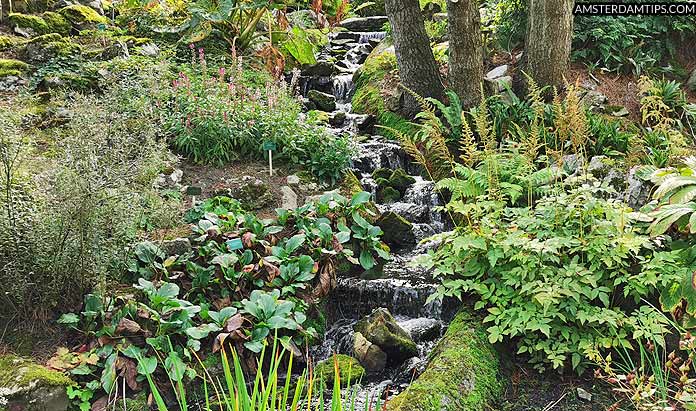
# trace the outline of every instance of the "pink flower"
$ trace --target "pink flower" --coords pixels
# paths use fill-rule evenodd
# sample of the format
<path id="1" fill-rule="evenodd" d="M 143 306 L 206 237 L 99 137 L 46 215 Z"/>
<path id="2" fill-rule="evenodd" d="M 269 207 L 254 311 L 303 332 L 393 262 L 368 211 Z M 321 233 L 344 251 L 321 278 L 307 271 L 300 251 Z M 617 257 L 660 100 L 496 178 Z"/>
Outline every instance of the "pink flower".
<path id="1" fill-rule="evenodd" d="M 219 72 L 219 77 L 221 82 L 224 82 L 225 74 L 225 67 L 220 67 Z"/>

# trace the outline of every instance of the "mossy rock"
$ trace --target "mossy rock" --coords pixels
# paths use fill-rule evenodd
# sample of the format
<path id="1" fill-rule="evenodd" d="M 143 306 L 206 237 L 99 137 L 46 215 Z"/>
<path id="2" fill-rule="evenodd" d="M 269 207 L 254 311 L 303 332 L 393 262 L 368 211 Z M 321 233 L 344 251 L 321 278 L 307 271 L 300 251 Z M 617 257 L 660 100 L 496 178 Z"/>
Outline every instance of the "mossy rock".
<path id="1" fill-rule="evenodd" d="M 12 36 L 0 35 L 0 51 L 11 50 L 24 44 L 28 41 L 27 40 L 16 36 Z"/>
<path id="2" fill-rule="evenodd" d="M 109 20 L 90 7 L 83 5 L 70 5 L 59 10 L 59 13 L 66 19 L 78 30 L 83 30 L 95 27 L 99 24 L 108 24 Z"/>
<path id="3" fill-rule="evenodd" d="M 29 69 L 29 65 L 23 62 L 18 60 L 8 59 L 4 59 L 0 58 L 0 77 L 11 76 L 20 76 Z"/>
<path id="4" fill-rule="evenodd" d="M 371 343 L 377 345 L 383 352 L 387 354 L 387 361 L 391 364 L 399 364 L 407 359 L 418 355 L 418 350 L 416 344 L 411 338 L 407 331 L 400 327 L 394 318 L 388 310 L 384 308 L 377 308 L 368 316 L 359 321 L 354 327 L 355 331 L 359 333 Z"/>
<path id="5" fill-rule="evenodd" d="M 318 123 L 328 124 L 330 119 L 329 114 L 327 112 L 319 110 L 310 110 L 307 114 L 309 120 Z"/>
<path id="6" fill-rule="evenodd" d="M 268 206 L 273 202 L 274 198 L 269 185 L 261 180 L 250 176 L 243 176 L 241 185 L 231 191 L 232 197 L 239 201 L 245 210 L 258 210 Z"/>
<path id="7" fill-rule="evenodd" d="M 316 105 L 317 108 L 323 111 L 330 112 L 334 111 L 336 108 L 336 97 L 330 94 L 326 93 L 316 90 L 310 90 L 307 94 L 307 98 Z"/>
<path id="8" fill-rule="evenodd" d="M 360 364 L 358 360 L 348 355 L 338 354 L 333 357 L 320 362 L 314 367 L 314 375 L 317 381 L 323 381 L 326 388 L 330 389 L 334 381 L 336 375 L 335 370 L 337 367 L 341 386 L 345 386 L 350 379 L 350 383 L 359 382 L 365 373 L 365 369 Z"/>
<path id="9" fill-rule="evenodd" d="M 411 134 L 415 128 L 409 121 L 397 112 L 400 106 L 403 90 L 397 86 L 399 81 L 392 73 L 396 73 L 397 65 L 394 47 L 390 43 L 389 38 L 378 45 L 370 54 L 362 67 L 354 75 L 355 90 L 352 100 L 352 108 L 355 113 L 372 115 L 377 119 L 377 123 L 385 128 L 383 132 L 388 135 L 393 134 L 392 129 L 402 133 Z"/>
<path id="10" fill-rule="evenodd" d="M 23 411 L 66 411 L 70 403 L 66 393 L 66 387 L 75 383 L 71 379 L 59 372 L 50 370 L 31 361 L 12 356 L 0 356 L 0 400 L 4 399 L 7 404 L 7 409 Z"/>
<path id="11" fill-rule="evenodd" d="M 384 233 L 382 238 L 384 242 L 390 246 L 398 248 L 399 247 L 415 244 L 416 240 L 413 231 L 413 224 L 398 214 L 390 211 L 381 215 L 377 220 L 375 224 L 381 228 Z"/>
<path id="12" fill-rule="evenodd" d="M 373 179 L 377 180 L 378 179 L 390 180 L 389 179 L 394 171 L 388 168 L 377 168 L 372 174 Z"/>
<path id="13" fill-rule="evenodd" d="M 80 45 L 71 42 L 69 38 L 65 38 L 57 33 L 50 33 L 32 39 L 25 45 L 24 52 L 25 60 L 33 64 L 40 64 L 45 63 L 58 56 L 68 56 L 82 53 L 82 49 Z"/>
<path id="14" fill-rule="evenodd" d="M 376 16 L 382 16 L 386 15 L 385 6 L 385 0 L 353 0 L 351 3 L 351 8 L 356 9 L 364 4 L 367 5 L 361 8 L 357 11 L 358 15 L 363 17 Z"/>
<path id="15" fill-rule="evenodd" d="M 389 185 L 400 192 L 403 196 L 409 187 L 415 183 L 415 178 L 409 175 L 402 169 L 398 168 L 393 172 L 389 178 Z"/>
<path id="16" fill-rule="evenodd" d="M 57 33 L 66 36 L 70 34 L 71 26 L 70 22 L 62 15 L 56 12 L 47 11 L 42 14 L 42 17 L 48 26 L 48 33 Z"/>
<path id="17" fill-rule="evenodd" d="M 425 371 L 403 392 L 390 401 L 387 408 L 390 411 L 458 411 L 463 410 L 478 411 L 488 410 L 493 400 L 500 398 L 505 385 L 500 372 L 500 360 L 498 354 L 492 345 L 488 343 L 486 331 L 480 318 L 464 309 L 455 317 L 442 340 L 437 344 L 431 353 L 429 363 Z"/>
<path id="18" fill-rule="evenodd" d="M 378 200 L 382 203 L 393 203 L 399 201 L 401 198 L 401 193 L 396 189 L 390 186 L 382 187 L 378 192 Z"/>
<path id="19" fill-rule="evenodd" d="M 17 13 L 10 13 L 8 16 L 8 21 L 11 26 L 21 32 L 25 33 L 31 37 L 44 34 L 49 33 L 49 24 L 40 16 Z"/>

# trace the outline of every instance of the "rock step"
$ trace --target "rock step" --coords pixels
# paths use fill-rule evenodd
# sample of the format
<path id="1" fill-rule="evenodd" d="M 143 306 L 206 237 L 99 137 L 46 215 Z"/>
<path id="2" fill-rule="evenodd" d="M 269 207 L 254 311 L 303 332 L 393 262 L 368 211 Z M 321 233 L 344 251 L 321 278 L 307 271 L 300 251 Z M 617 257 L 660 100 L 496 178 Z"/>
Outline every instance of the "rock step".
<path id="1" fill-rule="evenodd" d="M 389 21 L 387 16 L 373 16 L 369 17 L 362 17 L 350 18 L 342 21 L 340 26 L 350 31 L 359 32 L 372 32 L 381 31 L 384 24 Z"/>

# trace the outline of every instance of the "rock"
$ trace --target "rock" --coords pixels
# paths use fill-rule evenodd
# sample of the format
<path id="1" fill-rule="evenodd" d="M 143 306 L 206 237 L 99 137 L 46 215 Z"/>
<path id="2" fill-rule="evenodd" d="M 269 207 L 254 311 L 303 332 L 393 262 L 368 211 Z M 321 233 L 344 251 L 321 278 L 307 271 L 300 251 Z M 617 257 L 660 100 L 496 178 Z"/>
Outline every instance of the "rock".
<path id="1" fill-rule="evenodd" d="M 608 100 L 606 96 L 600 92 L 595 90 L 590 90 L 585 93 L 585 95 L 581 98 L 580 102 L 590 108 L 595 108 L 603 106 Z"/>
<path id="2" fill-rule="evenodd" d="M 576 390 L 578 398 L 584 401 L 591 402 L 592 400 L 592 394 L 591 394 L 582 388 L 578 386 Z"/>
<path id="3" fill-rule="evenodd" d="M 415 178 L 409 175 L 401 168 L 397 168 L 393 172 L 389 178 L 389 185 L 399 191 L 403 196 L 409 187 L 415 183 Z"/>
<path id="4" fill-rule="evenodd" d="M 324 60 L 320 61 L 313 65 L 306 65 L 302 67 L 302 74 L 310 76 L 331 76 L 335 71 L 335 67 L 333 63 L 329 61 Z"/>
<path id="5" fill-rule="evenodd" d="M 513 80 L 511 76 L 503 76 L 493 79 L 486 79 L 489 89 L 494 93 L 500 93 L 512 88 L 512 82 Z"/>
<path id="6" fill-rule="evenodd" d="M 352 383 L 357 382 L 364 376 L 365 370 L 355 358 L 341 354 L 336 354 L 333 357 L 320 362 L 314 367 L 314 375 L 317 380 L 323 381 L 326 387 L 331 387 L 334 381 L 336 364 L 338 369 L 341 380 L 341 385 L 343 386 L 347 385 L 349 380 Z"/>
<path id="7" fill-rule="evenodd" d="M 596 90 L 596 89 L 598 85 L 594 80 L 590 79 L 585 79 L 580 85 L 580 87 L 585 90 Z"/>
<path id="8" fill-rule="evenodd" d="M 401 216 L 391 211 L 381 215 L 378 219 L 375 224 L 381 228 L 384 233 L 382 238 L 385 243 L 395 248 L 415 244 L 416 240 L 413 230 L 413 225 Z"/>
<path id="9" fill-rule="evenodd" d="M 106 25 L 110 22 L 107 18 L 101 15 L 94 9 L 88 6 L 79 4 L 75 4 L 63 8 L 59 10 L 59 13 L 69 21 L 76 30 L 94 29 L 100 24 Z"/>
<path id="10" fill-rule="evenodd" d="M 78 54 L 81 50 L 80 46 L 71 42 L 67 39 L 56 33 L 52 33 L 36 37 L 32 39 L 26 44 L 24 52 L 24 59 L 31 64 L 43 64 L 58 56 L 68 56 L 72 54 Z"/>
<path id="11" fill-rule="evenodd" d="M 102 60 L 110 60 L 116 58 L 126 58 L 131 57 L 127 46 L 125 42 L 118 40 L 110 45 L 102 51 L 101 56 Z"/>
<path id="12" fill-rule="evenodd" d="M 142 55 L 148 57 L 156 57 L 159 55 L 160 51 L 159 47 L 154 43 L 148 43 L 141 46 L 137 49 L 137 52 Z"/>
<path id="13" fill-rule="evenodd" d="M 71 24 L 60 14 L 55 12 L 47 11 L 42 14 L 42 17 L 47 24 L 49 28 L 48 33 L 57 33 L 66 36 L 70 34 L 71 28 Z"/>
<path id="14" fill-rule="evenodd" d="M 694 69 L 694 70 L 691 74 L 686 84 L 687 88 L 691 90 L 692 91 L 696 91 L 696 69 Z"/>
<path id="15" fill-rule="evenodd" d="M 357 32 L 345 31 L 341 31 L 332 34 L 332 40 L 349 40 L 352 42 L 358 42 L 361 37 L 361 34 Z"/>
<path id="16" fill-rule="evenodd" d="M 629 171 L 626 179 L 627 187 L 623 197 L 625 200 L 628 206 L 637 211 L 650 201 L 650 199 L 652 188 L 652 184 L 649 180 L 648 176 L 640 174 L 643 168 L 642 166 L 634 166 Z"/>
<path id="17" fill-rule="evenodd" d="M 427 366 L 427 361 L 423 360 L 418 357 L 412 357 L 404 362 L 399 368 L 396 373 L 396 377 L 393 379 L 397 383 L 404 383 L 409 384 L 417 378 L 421 374 L 424 372 Z"/>
<path id="18" fill-rule="evenodd" d="M 560 165 L 567 174 L 571 175 L 575 175 L 579 171 L 580 171 L 582 167 L 585 160 L 582 154 L 572 154 L 568 155 L 564 155 L 559 161 Z"/>
<path id="19" fill-rule="evenodd" d="M 359 32 L 370 32 L 381 31 L 384 24 L 388 22 L 388 18 L 385 16 L 371 16 L 369 17 L 359 17 L 346 19 L 341 22 L 340 26 L 350 31 Z"/>
<path id="20" fill-rule="evenodd" d="M 180 169 L 176 169 L 169 175 L 168 180 L 169 178 L 169 183 L 175 186 L 179 184 L 181 182 L 183 175 L 183 171 Z"/>
<path id="21" fill-rule="evenodd" d="M 308 99 L 314 103 L 317 107 L 319 109 L 323 111 L 330 112 L 334 111 L 336 108 L 336 99 L 333 95 L 316 90 L 310 90 L 307 95 Z"/>
<path id="22" fill-rule="evenodd" d="M 438 411 L 481 410 L 489 409 L 492 402 L 501 397 L 505 384 L 499 373 L 500 361 L 497 353 L 492 345 L 488 343 L 486 329 L 479 318 L 464 309 L 458 313 L 450 325 L 445 335 L 436 345 L 430 355 L 430 360 L 424 372 L 403 392 L 392 399 L 387 406 L 388 411 Z"/>
<path id="23" fill-rule="evenodd" d="M 249 176 L 243 176 L 241 185 L 231 191 L 231 196 L 236 199 L 242 204 L 243 208 L 250 211 L 262 209 L 270 204 L 274 200 L 269 185 L 259 179 Z"/>
<path id="24" fill-rule="evenodd" d="M 367 340 L 360 332 L 355 332 L 354 337 L 353 350 L 356 357 L 365 368 L 369 371 L 374 371 L 378 372 L 385 369 L 387 361 L 387 354 L 376 345 Z"/>
<path id="25" fill-rule="evenodd" d="M 5 409 L 13 411 L 66 411 L 70 404 L 66 391 L 67 386 L 74 384 L 68 377 L 59 372 L 48 369 L 30 361 L 11 356 L 0 356 L 0 409 Z"/>
<path id="26" fill-rule="evenodd" d="M 370 343 L 377 345 L 380 349 L 386 353 L 388 363 L 393 364 L 400 364 L 405 360 L 418 354 L 417 346 L 410 336 L 404 329 L 399 326 L 394 318 L 388 310 L 384 308 L 377 308 L 368 316 L 359 321 L 355 326 L 355 331 L 362 334 Z"/>
<path id="27" fill-rule="evenodd" d="M 402 328 L 407 331 L 413 340 L 417 342 L 424 341 L 431 341 L 436 339 L 440 336 L 440 332 L 442 327 L 440 321 L 430 318 L 415 318 L 398 323 Z"/>
<path id="28" fill-rule="evenodd" d="M 345 123 L 346 119 L 346 113 L 342 111 L 337 111 L 331 116 L 329 120 L 329 124 L 334 127 L 339 127 L 343 125 Z"/>
<path id="29" fill-rule="evenodd" d="M 40 16 L 17 13 L 10 13 L 8 16 L 8 23 L 13 28 L 14 32 L 24 37 L 33 37 L 35 36 L 49 33 L 49 24 Z"/>
<path id="30" fill-rule="evenodd" d="M 394 170 L 392 170 L 388 168 L 377 168 L 372 174 L 372 178 L 376 180 L 381 179 L 387 180 L 387 182 L 392 175 L 393 171 Z"/>
<path id="31" fill-rule="evenodd" d="M 393 187 L 387 186 L 378 190 L 377 196 L 377 200 L 381 203 L 387 204 L 391 203 L 395 203 L 401 199 L 401 193 Z"/>
<path id="32" fill-rule="evenodd" d="M 281 208 L 289 210 L 295 210 L 298 206 L 298 197 L 296 193 L 288 186 L 282 186 L 280 190 L 282 195 L 281 204 Z"/>
<path id="33" fill-rule="evenodd" d="M 294 174 L 286 177 L 286 183 L 291 186 L 298 186 L 300 183 L 300 177 Z"/>
<path id="34" fill-rule="evenodd" d="M 385 0 L 352 0 L 351 3 L 352 8 L 360 8 L 357 12 L 358 15 L 364 17 L 386 15 L 385 6 Z"/>
<path id="35" fill-rule="evenodd" d="M 508 65 L 501 65 L 491 70 L 485 75 L 485 79 L 491 81 L 502 77 L 507 76 L 508 70 Z"/>
<path id="36" fill-rule="evenodd" d="M 167 256 L 178 255 L 184 255 L 192 251 L 192 244 L 188 238 L 178 238 L 171 240 L 166 240 L 161 243 L 160 247 Z"/>
<path id="37" fill-rule="evenodd" d="M 606 156 L 601 155 L 597 156 L 593 156 L 590 160 L 587 171 L 595 177 L 601 180 L 606 176 L 612 164 L 611 160 Z"/>

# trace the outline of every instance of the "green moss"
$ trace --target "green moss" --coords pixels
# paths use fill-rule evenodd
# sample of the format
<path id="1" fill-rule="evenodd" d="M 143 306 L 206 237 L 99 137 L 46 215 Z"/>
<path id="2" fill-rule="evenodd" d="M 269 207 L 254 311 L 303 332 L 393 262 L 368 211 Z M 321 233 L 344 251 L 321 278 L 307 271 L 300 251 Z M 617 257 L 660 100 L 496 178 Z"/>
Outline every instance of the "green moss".
<path id="1" fill-rule="evenodd" d="M 351 3 L 351 7 L 354 9 L 360 8 L 357 12 L 358 15 L 363 16 L 381 16 L 386 15 L 385 6 L 385 0 L 353 0 Z"/>
<path id="2" fill-rule="evenodd" d="M 30 66 L 25 63 L 18 60 L 8 59 L 4 59 L 0 58 L 0 77 L 12 75 L 18 76 L 27 71 Z"/>
<path id="3" fill-rule="evenodd" d="M 51 386 L 67 386 L 75 383 L 64 374 L 57 371 L 50 370 L 33 362 L 9 355 L 0 357 L 0 387 L 8 388 L 13 387 L 22 387 L 36 380 L 39 384 Z"/>
<path id="4" fill-rule="evenodd" d="M 108 19 L 100 14 L 90 7 L 82 5 L 71 5 L 59 10 L 59 13 L 75 26 L 81 26 L 100 23 L 104 24 L 108 24 Z"/>
<path id="5" fill-rule="evenodd" d="M 27 29 L 27 28 L 33 30 L 37 34 L 44 34 L 49 32 L 49 26 L 45 20 L 41 16 L 23 14 L 19 13 L 10 13 L 8 16 L 8 20 L 11 26 Z"/>
<path id="6" fill-rule="evenodd" d="M 134 397 L 126 400 L 125 405 L 125 411 L 144 411 L 151 409 L 147 403 L 147 397 L 144 391 Z"/>
<path id="7" fill-rule="evenodd" d="M 398 201 L 401 197 L 400 192 L 394 188 L 387 186 L 379 191 L 378 196 L 381 202 L 386 203 L 392 203 Z"/>
<path id="8" fill-rule="evenodd" d="M 378 180 L 376 179 L 380 179 L 389 180 L 393 172 L 391 169 L 387 168 L 377 168 L 372 174 L 373 179 Z"/>
<path id="9" fill-rule="evenodd" d="M 400 192 L 403 196 L 410 185 L 414 184 L 416 180 L 411 176 L 406 173 L 403 169 L 399 168 L 395 169 L 389 178 L 389 185 Z"/>
<path id="10" fill-rule="evenodd" d="M 389 361 L 393 363 L 405 360 L 418 354 L 417 346 L 408 333 L 398 325 L 396 321 L 389 311 L 383 308 L 379 308 L 374 310 L 369 316 L 359 321 L 354 327 L 355 331 L 361 333 L 367 340 L 376 345 L 387 354 Z"/>
<path id="11" fill-rule="evenodd" d="M 57 33 L 63 35 L 68 35 L 71 29 L 71 25 L 61 14 L 54 12 L 47 11 L 42 14 L 42 17 L 47 24 L 49 33 Z"/>
<path id="12" fill-rule="evenodd" d="M 319 110 L 310 110 L 307 114 L 308 118 L 311 122 L 322 123 L 328 123 L 329 121 L 329 115 L 327 112 Z"/>
<path id="13" fill-rule="evenodd" d="M 10 36 L 0 35 L 0 51 L 9 50 L 26 43 L 26 40 L 22 38 L 14 36 Z"/>
<path id="14" fill-rule="evenodd" d="M 337 365 L 341 386 L 345 386 L 350 379 L 351 382 L 357 382 L 365 375 L 365 370 L 360 364 L 358 360 L 349 356 L 341 354 L 338 354 L 333 357 L 318 363 L 314 370 L 314 374 L 318 381 L 323 381 L 325 385 L 329 387 L 333 384 L 335 376 L 335 369 Z"/>
<path id="15" fill-rule="evenodd" d="M 463 309 L 451 323 L 445 336 L 436 346 L 431 354 L 429 365 L 422 375 L 405 391 L 393 399 L 388 405 L 388 410 L 395 411 L 486 410 L 491 401 L 500 397 L 505 385 L 499 373 L 500 364 L 498 356 L 494 348 L 488 343 L 485 330 L 481 325 L 481 319 Z"/>

